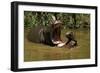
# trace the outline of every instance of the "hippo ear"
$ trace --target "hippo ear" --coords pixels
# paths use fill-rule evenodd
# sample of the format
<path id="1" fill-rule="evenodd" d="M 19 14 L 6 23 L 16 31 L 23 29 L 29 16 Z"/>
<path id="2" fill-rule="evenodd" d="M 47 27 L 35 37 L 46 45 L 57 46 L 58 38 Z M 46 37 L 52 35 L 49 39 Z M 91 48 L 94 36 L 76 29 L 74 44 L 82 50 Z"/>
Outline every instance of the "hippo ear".
<path id="1" fill-rule="evenodd" d="M 56 20 L 56 17 L 53 15 L 51 16 L 52 20 L 50 23 L 50 24 L 54 24 Z"/>
<path id="2" fill-rule="evenodd" d="M 52 15 L 53 22 L 54 21 L 56 21 L 56 17 Z"/>

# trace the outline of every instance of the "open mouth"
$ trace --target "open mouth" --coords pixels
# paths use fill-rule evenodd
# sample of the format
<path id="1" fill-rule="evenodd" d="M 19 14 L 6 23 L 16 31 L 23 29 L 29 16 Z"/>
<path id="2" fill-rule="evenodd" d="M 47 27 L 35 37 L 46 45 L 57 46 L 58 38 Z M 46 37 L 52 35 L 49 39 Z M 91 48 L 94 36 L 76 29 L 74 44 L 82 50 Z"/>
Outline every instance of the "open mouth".
<path id="1" fill-rule="evenodd" d="M 66 44 L 62 42 L 61 37 L 61 24 L 56 24 L 53 29 L 52 36 L 52 43 L 58 46 L 59 47 L 61 47 Z"/>

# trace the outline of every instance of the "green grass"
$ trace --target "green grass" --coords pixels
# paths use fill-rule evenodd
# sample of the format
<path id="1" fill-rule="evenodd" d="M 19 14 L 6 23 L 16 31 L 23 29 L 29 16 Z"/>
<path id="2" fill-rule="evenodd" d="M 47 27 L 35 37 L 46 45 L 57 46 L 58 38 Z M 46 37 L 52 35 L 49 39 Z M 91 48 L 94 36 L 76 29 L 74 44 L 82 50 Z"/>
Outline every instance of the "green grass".
<path id="1" fill-rule="evenodd" d="M 65 46 L 65 47 L 60 48 L 56 47 L 52 47 L 47 45 L 34 43 L 29 41 L 26 36 L 27 34 L 27 30 L 25 30 L 24 41 L 24 61 L 26 62 L 33 61 L 37 61 L 52 60 L 63 60 L 78 59 L 85 59 L 90 58 L 90 35 L 89 30 L 73 30 L 76 36 L 76 38 L 78 42 L 78 46 L 70 49 Z M 65 36 L 64 34 L 69 31 L 71 30 L 62 30 L 62 34 L 61 36 L 62 40 L 66 40 Z"/>

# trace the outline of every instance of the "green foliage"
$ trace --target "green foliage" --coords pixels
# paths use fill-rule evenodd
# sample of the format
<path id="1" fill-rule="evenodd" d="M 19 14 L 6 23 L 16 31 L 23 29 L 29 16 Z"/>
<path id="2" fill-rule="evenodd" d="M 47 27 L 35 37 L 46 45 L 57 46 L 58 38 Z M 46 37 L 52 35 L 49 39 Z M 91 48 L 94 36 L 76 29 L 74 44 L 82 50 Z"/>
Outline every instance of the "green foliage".
<path id="1" fill-rule="evenodd" d="M 25 28 L 29 28 L 34 27 L 39 25 L 48 26 L 48 25 L 53 24 L 54 18 L 53 20 L 52 16 L 55 16 L 56 20 L 60 20 L 63 24 L 64 28 L 71 28 L 69 29 L 76 28 L 89 28 L 90 24 L 90 14 L 76 13 L 60 13 L 46 12 L 38 12 L 28 11 L 24 11 L 24 26 Z"/>

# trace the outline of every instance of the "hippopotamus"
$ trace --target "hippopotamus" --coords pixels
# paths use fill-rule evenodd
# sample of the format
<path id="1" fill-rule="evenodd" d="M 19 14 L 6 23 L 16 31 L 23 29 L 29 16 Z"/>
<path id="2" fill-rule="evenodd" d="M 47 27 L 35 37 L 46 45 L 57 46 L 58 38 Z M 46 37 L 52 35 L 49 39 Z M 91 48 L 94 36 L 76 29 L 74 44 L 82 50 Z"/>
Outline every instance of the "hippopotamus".
<path id="1" fill-rule="evenodd" d="M 69 40 L 65 42 L 62 41 L 61 36 L 62 22 L 60 20 L 56 20 L 56 21 L 53 22 L 55 23 L 48 25 L 50 26 L 44 26 L 40 25 L 42 26 L 37 26 L 31 29 L 28 35 L 28 40 L 29 40 L 35 43 L 40 43 L 45 44 L 50 46 L 54 46 L 61 47 L 65 45 L 69 45 L 68 44 L 71 46 L 76 46 L 77 42 L 73 37 L 74 37 L 73 33 L 72 32 L 68 33 L 65 34 L 65 37 Z M 72 43 L 73 42 L 75 43 Z"/>

